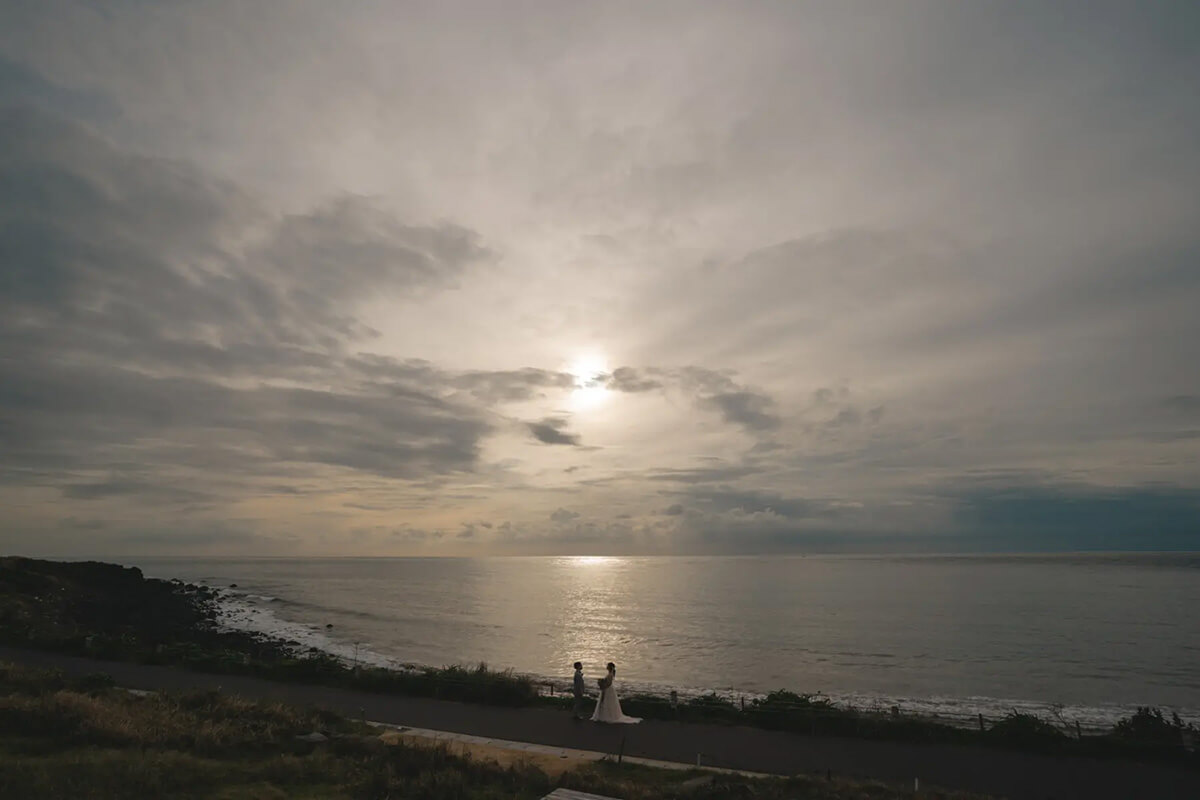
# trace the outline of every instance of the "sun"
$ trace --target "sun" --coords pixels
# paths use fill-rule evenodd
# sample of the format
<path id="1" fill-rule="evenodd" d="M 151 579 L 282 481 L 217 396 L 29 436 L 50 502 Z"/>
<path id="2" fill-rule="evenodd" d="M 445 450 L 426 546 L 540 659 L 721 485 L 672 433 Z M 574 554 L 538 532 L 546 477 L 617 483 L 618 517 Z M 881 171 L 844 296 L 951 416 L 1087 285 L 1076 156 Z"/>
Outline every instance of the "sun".
<path id="1" fill-rule="evenodd" d="M 607 565 L 619 560 L 615 557 L 601 556 L 572 556 L 566 558 L 566 562 L 572 566 L 577 567 L 594 567 Z"/>
<path id="2" fill-rule="evenodd" d="M 597 355 L 592 354 L 579 357 L 571 363 L 566 371 L 574 377 L 574 385 L 570 397 L 571 406 L 578 410 L 593 408 L 601 404 L 606 400 L 609 392 L 605 382 L 609 372 L 605 359 Z"/>

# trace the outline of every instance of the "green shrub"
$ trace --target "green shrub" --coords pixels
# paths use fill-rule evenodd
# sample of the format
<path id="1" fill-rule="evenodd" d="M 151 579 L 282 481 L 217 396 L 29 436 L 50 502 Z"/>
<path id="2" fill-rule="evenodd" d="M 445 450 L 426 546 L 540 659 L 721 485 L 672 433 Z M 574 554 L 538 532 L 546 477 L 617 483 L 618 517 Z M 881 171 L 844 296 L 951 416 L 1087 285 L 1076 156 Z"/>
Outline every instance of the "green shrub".
<path id="1" fill-rule="evenodd" d="M 1134 746 L 1161 749 L 1182 749 L 1188 737 L 1197 734 L 1195 726 L 1184 724 L 1177 713 L 1173 713 L 1170 720 L 1166 719 L 1160 709 L 1147 707 L 1139 707 L 1135 714 L 1116 723 L 1111 734 L 1114 739 Z"/>
<path id="2" fill-rule="evenodd" d="M 421 798 L 425 800 L 537 800 L 559 785 L 628 800 L 686 796 L 698 798 L 753 797 L 758 800 L 875 798 L 893 800 L 908 796 L 902 791 L 879 785 L 808 779 L 753 779 L 736 776 L 714 776 L 702 786 L 682 785 L 704 773 L 602 763 L 583 766 L 554 780 L 526 762 L 508 766 L 455 754 L 446 749 L 382 744 L 373 729 L 329 713 L 271 703 L 258 703 L 213 692 L 135 695 L 116 689 L 97 689 L 93 696 L 63 686 L 62 675 L 0 665 L 0 797 L 58 800 L 158 797 L 234 800 L 277 800 L 281 798 Z M 294 734 L 316 728 L 326 730 L 332 738 L 320 744 L 298 741 Z M 477 667 L 466 670 L 482 680 L 495 673 Z M 933 790 L 928 798 L 952 797 Z"/>
<path id="3" fill-rule="evenodd" d="M 1018 712 L 1014 710 L 986 730 L 985 736 L 989 739 L 1011 745 L 1017 745 L 1040 750 L 1054 749 L 1054 747 L 1067 741 L 1066 735 L 1056 727 L 1034 715 Z"/>
<path id="4" fill-rule="evenodd" d="M 206 587 L 144 578 L 139 570 L 94 562 L 66 563 L 0 556 L 0 642 L 113 659 L 177 665 L 221 674 L 246 674 L 268 679 L 505 706 L 570 705 L 569 697 L 541 697 L 533 680 L 510 671 L 491 670 L 486 665 L 389 669 L 350 666 L 331 655 L 258 634 L 221 630 L 216 624 L 216 591 Z M 744 705 L 712 693 L 670 705 L 666 698 L 640 694 L 622 699 L 626 712 L 639 717 L 758 726 L 795 732 L 923 742 L 971 742 L 1050 752 L 1150 756 L 1195 763 L 1200 757 L 1185 747 L 1197 735 L 1195 728 L 1148 708 L 1119 723 L 1108 736 L 1067 737 L 1050 724 L 1028 715 L 1012 714 L 982 732 L 907 715 L 890 715 L 837 706 L 825 697 L 779 690 Z M 106 675 L 70 681 L 59 675 L 23 676 L 13 673 L 0 681 L 9 686 L 31 681 L 47 692 L 68 690 L 97 696 L 113 684 Z M 193 697 L 180 703 L 200 703 L 190 713 L 216 713 L 220 707 Z"/>

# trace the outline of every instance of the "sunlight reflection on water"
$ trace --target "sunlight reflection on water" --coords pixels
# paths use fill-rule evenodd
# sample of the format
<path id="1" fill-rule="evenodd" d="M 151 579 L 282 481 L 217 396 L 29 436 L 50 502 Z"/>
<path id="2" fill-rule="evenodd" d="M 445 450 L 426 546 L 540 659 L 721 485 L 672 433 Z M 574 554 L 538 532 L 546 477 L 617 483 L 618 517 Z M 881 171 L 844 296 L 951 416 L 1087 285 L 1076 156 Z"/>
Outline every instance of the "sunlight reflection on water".
<path id="1" fill-rule="evenodd" d="M 573 661 L 583 660 L 590 688 L 608 660 L 617 663 L 622 683 L 764 691 L 779 689 L 903 697 L 998 697 L 1081 704 L 1133 703 L 1200 708 L 1200 614 L 1200 561 L 1185 558 L 885 558 L 809 557 L 808 558 L 582 557 L 471 559 L 303 559 L 142 562 L 150 575 L 199 580 L 279 599 L 266 605 L 278 616 L 322 630 L 330 622 L 334 637 L 401 660 L 435 665 L 486 661 L 494 667 L 567 678 Z"/>

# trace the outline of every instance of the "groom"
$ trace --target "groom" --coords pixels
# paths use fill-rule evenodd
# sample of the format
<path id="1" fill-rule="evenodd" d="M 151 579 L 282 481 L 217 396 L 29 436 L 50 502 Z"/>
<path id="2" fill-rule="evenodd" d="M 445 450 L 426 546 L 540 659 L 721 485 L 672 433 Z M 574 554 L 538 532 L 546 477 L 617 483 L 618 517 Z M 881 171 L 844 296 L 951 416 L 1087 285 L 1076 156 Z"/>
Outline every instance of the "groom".
<path id="1" fill-rule="evenodd" d="M 574 697 L 573 714 L 573 719 L 578 720 L 583 720 L 582 713 L 585 699 L 584 690 L 585 684 L 582 669 L 582 662 L 576 661 L 574 665 L 573 693 Z"/>

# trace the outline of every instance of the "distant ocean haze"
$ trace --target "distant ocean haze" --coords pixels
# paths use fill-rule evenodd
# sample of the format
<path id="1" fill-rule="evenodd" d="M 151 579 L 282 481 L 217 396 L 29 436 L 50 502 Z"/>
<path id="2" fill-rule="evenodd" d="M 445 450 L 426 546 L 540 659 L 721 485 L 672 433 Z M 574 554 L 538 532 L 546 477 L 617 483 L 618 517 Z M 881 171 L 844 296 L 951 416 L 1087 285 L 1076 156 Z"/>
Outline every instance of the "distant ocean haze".
<path id="1" fill-rule="evenodd" d="M 428 664 L 478 663 L 566 681 L 573 661 L 582 660 L 589 675 L 599 675 L 607 661 L 615 661 L 625 693 L 635 689 L 761 693 L 776 689 L 824 693 L 839 701 L 943 714 L 1004 713 L 1011 708 L 1048 711 L 1059 703 L 1073 717 L 1098 726 L 1141 705 L 1157 705 L 1200 720 L 1200 555 L 1176 554 L 1015 556 L 892 556 L 401 559 L 113 559 L 141 567 L 151 577 L 175 578 L 227 588 L 226 621 L 368 661 Z"/>

